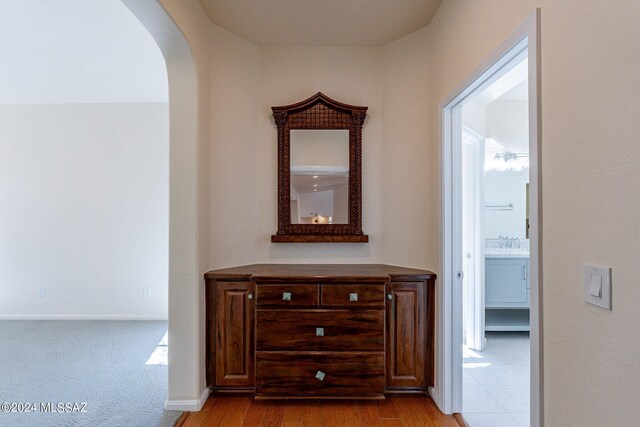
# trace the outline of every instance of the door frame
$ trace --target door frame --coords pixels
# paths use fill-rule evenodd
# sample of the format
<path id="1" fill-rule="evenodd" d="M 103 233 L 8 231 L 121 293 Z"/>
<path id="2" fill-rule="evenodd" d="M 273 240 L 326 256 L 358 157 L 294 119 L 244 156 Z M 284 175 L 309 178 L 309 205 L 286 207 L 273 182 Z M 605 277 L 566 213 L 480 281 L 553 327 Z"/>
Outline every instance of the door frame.
<path id="1" fill-rule="evenodd" d="M 461 148 L 453 141 L 460 141 L 460 130 L 454 127 L 456 107 L 467 97 L 489 82 L 494 75 L 517 55 L 519 46 L 526 46 L 528 57 L 530 183 L 530 340 L 531 374 L 530 393 L 531 427 L 543 426 L 542 299 L 542 226 L 541 143 L 540 64 L 540 10 L 539 8 L 523 23 L 440 103 L 441 115 L 442 167 L 442 207 L 441 266 L 440 289 L 437 305 L 440 320 L 437 333 L 436 386 L 432 391 L 433 398 L 444 413 L 459 413 L 462 409 L 462 281 L 458 274 L 461 269 L 462 255 L 460 229 L 461 220 L 460 179 L 457 175 L 461 168 Z"/>
<path id="2" fill-rule="evenodd" d="M 472 208 L 466 207 L 464 201 L 465 197 L 463 192 L 462 215 L 463 227 L 464 231 L 466 221 L 467 233 L 463 235 L 462 249 L 466 246 L 469 252 L 464 254 L 462 259 L 464 273 L 462 279 L 464 342 L 470 349 L 478 351 L 484 350 L 486 344 L 485 335 L 485 312 L 484 308 L 485 294 L 484 271 L 484 233 L 482 227 L 484 223 L 484 137 L 462 124 L 462 159 L 465 159 L 465 149 L 467 150 L 469 163 L 474 165 L 469 169 L 462 168 L 462 183 L 469 186 L 468 196 L 474 201 Z M 464 166 L 464 161 L 460 164 Z M 468 268 L 464 268 L 465 263 Z M 467 217 L 465 222 L 465 213 Z"/>

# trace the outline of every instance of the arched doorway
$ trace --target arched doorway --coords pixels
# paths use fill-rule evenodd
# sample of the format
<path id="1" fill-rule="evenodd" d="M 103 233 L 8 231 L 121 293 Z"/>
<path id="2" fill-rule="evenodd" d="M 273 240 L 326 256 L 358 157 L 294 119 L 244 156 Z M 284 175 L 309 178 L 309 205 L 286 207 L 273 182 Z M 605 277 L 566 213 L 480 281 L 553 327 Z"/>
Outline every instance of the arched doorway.
<path id="1" fill-rule="evenodd" d="M 169 86 L 170 114 L 169 261 L 169 394 L 166 405 L 166 409 L 187 410 L 199 410 L 207 399 L 208 393 L 204 379 L 204 316 L 201 302 L 203 294 L 202 273 L 199 265 L 198 232 L 198 89 L 195 63 L 187 40 L 162 7 L 156 0 L 121 0 L 148 30 L 162 51 L 167 68 Z"/>

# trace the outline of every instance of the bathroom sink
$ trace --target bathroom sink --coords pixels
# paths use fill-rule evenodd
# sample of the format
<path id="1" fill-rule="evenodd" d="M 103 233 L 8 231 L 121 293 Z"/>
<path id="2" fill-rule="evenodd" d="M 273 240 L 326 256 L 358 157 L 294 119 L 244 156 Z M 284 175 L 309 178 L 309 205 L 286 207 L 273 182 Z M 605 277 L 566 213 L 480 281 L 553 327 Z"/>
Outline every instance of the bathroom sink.
<path id="1" fill-rule="evenodd" d="M 485 257 L 491 257 L 524 258 L 529 258 L 529 249 L 521 249 L 499 248 L 485 248 Z"/>

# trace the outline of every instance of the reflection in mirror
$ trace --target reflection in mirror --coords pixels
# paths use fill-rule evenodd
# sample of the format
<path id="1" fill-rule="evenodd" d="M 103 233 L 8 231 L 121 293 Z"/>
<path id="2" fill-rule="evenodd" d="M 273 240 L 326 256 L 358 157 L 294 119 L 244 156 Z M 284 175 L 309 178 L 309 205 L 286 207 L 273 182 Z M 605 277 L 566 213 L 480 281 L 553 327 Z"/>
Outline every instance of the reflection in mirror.
<path id="1" fill-rule="evenodd" d="M 348 224 L 349 198 L 349 130 L 341 129 L 337 130 L 290 130 L 290 192 L 291 224 Z"/>

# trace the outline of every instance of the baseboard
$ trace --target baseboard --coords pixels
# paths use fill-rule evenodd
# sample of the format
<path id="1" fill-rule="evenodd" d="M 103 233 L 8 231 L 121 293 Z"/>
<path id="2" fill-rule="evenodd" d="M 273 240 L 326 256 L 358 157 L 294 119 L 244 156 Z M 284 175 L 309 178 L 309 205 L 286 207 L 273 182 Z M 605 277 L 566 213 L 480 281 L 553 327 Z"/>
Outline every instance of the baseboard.
<path id="1" fill-rule="evenodd" d="M 207 386 L 203 391 L 199 399 L 193 400 L 167 400 L 165 403 L 165 410 L 177 410 L 182 411 L 197 412 L 201 410 L 205 403 L 210 393 L 210 390 Z"/>
<path id="2" fill-rule="evenodd" d="M 168 316 L 144 315 L 80 315 L 58 314 L 34 315 L 22 315 L 0 314 L 0 320 L 102 320 L 125 321 L 134 321 L 141 320 L 148 321 L 153 320 L 157 321 L 162 320 L 168 320 Z"/>
<path id="3" fill-rule="evenodd" d="M 441 399 L 440 393 L 438 391 L 435 387 L 429 387 L 428 392 L 429 390 L 429 394 L 434 402 L 438 407 L 441 412 L 446 413 L 443 409 L 444 404 L 443 406 Z"/>
<path id="4" fill-rule="evenodd" d="M 451 412 L 448 412 L 444 410 L 444 403 L 442 400 L 442 396 L 437 388 L 433 387 L 429 387 L 429 395 L 433 400 L 440 411 L 444 414 L 451 415 Z"/>

